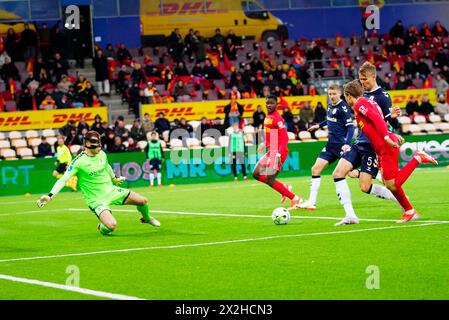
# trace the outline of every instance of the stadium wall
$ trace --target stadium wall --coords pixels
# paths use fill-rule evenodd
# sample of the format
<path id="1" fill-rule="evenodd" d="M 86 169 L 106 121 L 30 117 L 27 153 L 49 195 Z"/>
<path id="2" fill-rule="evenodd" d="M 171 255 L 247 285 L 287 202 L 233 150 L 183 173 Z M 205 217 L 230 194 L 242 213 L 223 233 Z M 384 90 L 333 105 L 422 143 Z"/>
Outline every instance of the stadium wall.
<path id="1" fill-rule="evenodd" d="M 221 160 L 227 157 L 223 149 L 203 149 L 169 152 L 165 152 L 165 161 L 163 165 L 163 184 L 167 185 L 220 182 L 233 180 L 230 164 Z M 0 161 L 0 195 L 10 195 L 39 194 L 48 193 L 55 182 L 51 175 L 54 168 L 54 159 L 40 159 L 9 161 Z M 124 186 L 131 188 L 149 186 L 148 178 L 149 166 L 142 151 L 133 153 L 109 154 L 108 158 L 111 165 L 116 173 L 126 177 L 127 181 Z M 441 167 L 449 164 L 449 135 L 427 135 L 425 136 L 406 136 L 406 142 L 401 148 L 399 163 L 403 165 L 411 159 L 415 151 L 419 149 L 428 152 L 438 160 Z M 288 177 L 309 176 L 312 165 L 326 142 L 312 142 L 310 143 L 293 143 L 289 145 L 290 153 L 289 157 L 285 163 L 280 177 Z M 247 171 L 251 172 L 257 159 L 250 155 L 251 164 L 247 164 Z M 215 162 L 208 161 L 216 154 L 220 155 Z M 334 165 L 323 172 L 327 174 L 331 173 Z"/>

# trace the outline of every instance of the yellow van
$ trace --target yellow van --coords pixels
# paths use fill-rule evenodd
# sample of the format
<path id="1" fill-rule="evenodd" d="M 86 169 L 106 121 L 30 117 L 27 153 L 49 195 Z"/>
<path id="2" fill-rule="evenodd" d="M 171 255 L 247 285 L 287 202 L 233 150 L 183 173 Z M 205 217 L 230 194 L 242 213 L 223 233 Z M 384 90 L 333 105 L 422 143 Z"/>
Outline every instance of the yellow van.
<path id="1" fill-rule="evenodd" d="M 6 37 L 7 33 L 7 32 L 11 27 L 16 33 L 20 33 L 25 30 L 24 29 L 24 22 L 16 22 L 23 20 L 22 18 L 18 16 L 13 13 L 3 10 L 0 9 L 0 36 L 2 37 Z M 29 25 L 30 29 L 36 31 L 34 25 L 30 23 Z M 10 22 L 13 21 L 15 22 Z"/>
<path id="2" fill-rule="evenodd" d="M 161 1 L 149 0 L 140 0 L 141 29 L 142 45 L 157 45 L 163 43 L 166 37 L 168 37 L 175 28 L 179 28 L 182 35 L 185 36 L 191 28 L 200 32 L 203 37 L 212 37 L 215 33 L 215 28 L 220 28 L 225 36 L 231 28 L 237 36 L 244 36 L 244 39 L 251 39 L 269 41 L 288 38 L 288 32 L 286 27 L 281 20 L 275 17 L 255 0 L 163 0 L 161 6 Z"/>

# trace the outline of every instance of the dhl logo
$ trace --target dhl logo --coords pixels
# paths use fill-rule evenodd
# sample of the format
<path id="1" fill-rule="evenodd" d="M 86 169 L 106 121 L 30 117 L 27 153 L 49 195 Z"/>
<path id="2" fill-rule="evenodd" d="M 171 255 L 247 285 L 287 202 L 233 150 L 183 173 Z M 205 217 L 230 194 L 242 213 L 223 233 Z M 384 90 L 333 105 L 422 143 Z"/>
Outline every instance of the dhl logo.
<path id="1" fill-rule="evenodd" d="M 215 13 L 220 12 L 211 8 L 212 4 L 212 1 L 207 1 L 204 5 L 203 1 L 196 1 L 196 2 L 174 3 L 163 3 L 162 9 L 164 15 L 180 15 L 193 14 L 205 12 L 210 13 Z"/>
<path id="2" fill-rule="evenodd" d="M 26 125 L 30 125 L 33 123 L 29 121 L 29 116 L 17 116 L 13 117 L 0 117 L 0 126 L 5 127 L 12 126 L 10 127 Z"/>
<path id="3" fill-rule="evenodd" d="M 171 118 L 174 117 L 181 117 L 194 116 L 199 114 L 193 111 L 193 107 L 184 107 L 178 108 L 174 107 L 176 108 L 158 108 L 154 110 L 154 114 L 157 116 L 160 112 L 164 113 L 165 117 Z"/>
<path id="4" fill-rule="evenodd" d="M 77 113 L 61 114 L 56 114 L 51 117 L 53 117 L 52 122 L 54 124 L 65 123 L 71 120 L 75 120 L 73 121 L 78 122 L 83 118 L 88 122 L 94 120 L 94 116 L 93 113 L 89 112 L 87 113 L 81 113 L 75 114 Z"/>
<path id="5" fill-rule="evenodd" d="M 429 94 L 420 94 L 412 95 L 414 94 L 409 94 L 407 95 L 395 95 L 392 97 L 392 101 L 393 105 L 396 105 L 405 104 L 413 97 L 418 101 L 422 101 L 422 99 L 425 95 L 426 96 L 430 99 L 430 98 Z"/>

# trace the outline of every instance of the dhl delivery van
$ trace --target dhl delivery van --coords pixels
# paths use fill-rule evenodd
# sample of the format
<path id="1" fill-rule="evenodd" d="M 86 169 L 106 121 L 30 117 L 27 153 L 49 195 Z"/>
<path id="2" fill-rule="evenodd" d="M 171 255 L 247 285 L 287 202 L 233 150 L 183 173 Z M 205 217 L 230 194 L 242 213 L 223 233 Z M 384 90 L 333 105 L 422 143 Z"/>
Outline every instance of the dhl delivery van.
<path id="1" fill-rule="evenodd" d="M 215 33 L 215 28 L 219 28 L 225 36 L 230 28 L 238 35 L 250 39 L 269 41 L 288 38 L 288 32 L 286 27 L 281 20 L 275 17 L 255 0 L 165 0 L 161 1 L 151 0 L 140 0 L 141 33 L 143 45 L 154 45 L 163 43 L 165 38 L 168 37 L 175 28 L 179 28 L 182 35 L 185 36 L 191 28 L 200 32 L 203 37 L 212 37 Z"/>

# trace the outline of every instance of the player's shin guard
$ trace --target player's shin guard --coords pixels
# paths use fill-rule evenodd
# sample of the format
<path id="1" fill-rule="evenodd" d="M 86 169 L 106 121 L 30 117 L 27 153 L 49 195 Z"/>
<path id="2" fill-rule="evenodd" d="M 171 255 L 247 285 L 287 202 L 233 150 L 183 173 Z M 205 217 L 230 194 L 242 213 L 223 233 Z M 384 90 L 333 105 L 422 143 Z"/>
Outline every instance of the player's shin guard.
<path id="1" fill-rule="evenodd" d="M 102 235 L 109 235 L 113 232 L 102 223 L 99 223 L 97 227 L 99 231 Z"/>
<path id="2" fill-rule="evenodd" d="M 415 157 L 406 164 L 397 174 L 395 181 L 396 186 L 402 186 L 410 176 L 419 164 L 419 162 Z"/>
<path id="3" fill-rule="evenodd" d="M 336 191 L 340 202 L 343 206 L 345 211 L 346 217 L 352 218 L 356 218 L 356 215 L 353 208 L 352 204 L 350 191 L 349 187 L 345 178 L 335 178 L 334 180 L 336 187 Z"/>
<path id="4" fill-rule="evenodd" d="M 392 192 L 403 209 L 406 213 L 411 210 L 413 209 L 413 207 L 404 192 L 401 186 L 396 186 L 396 191 Z"/>
<path id="5" fill-rule="evenodd" d="M 151 218 L 149 214 L 149 208 L 148 204 L 144 204 L 146 205 L 138 206 L 137 205 L 137 210 L 141 213 L 142 217 L 147 221 L 149 221 Z"/>
<path id="6" fill-rule="evenodd" d="M 321 178 L 320 176 L 312 176 L 311 182 L 311 186 L 310 191 L 309 201 L 311 205 L 316 206 L 317 197 L 320 186 Z"/>
<path id="7" fill-rule="evenodd" d="M 375 184 L 372 184 L 370 190 L 368 193 L 382 199 L 391 200 L 397 202 L 397 200 L 391 191 L 386 188 L 386 187 Z"/>

